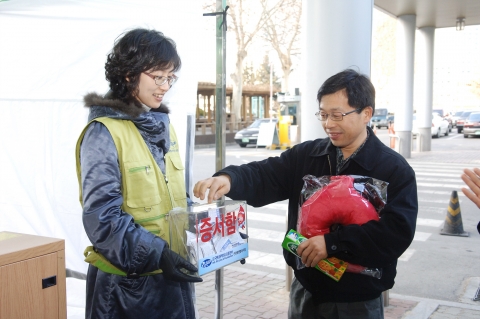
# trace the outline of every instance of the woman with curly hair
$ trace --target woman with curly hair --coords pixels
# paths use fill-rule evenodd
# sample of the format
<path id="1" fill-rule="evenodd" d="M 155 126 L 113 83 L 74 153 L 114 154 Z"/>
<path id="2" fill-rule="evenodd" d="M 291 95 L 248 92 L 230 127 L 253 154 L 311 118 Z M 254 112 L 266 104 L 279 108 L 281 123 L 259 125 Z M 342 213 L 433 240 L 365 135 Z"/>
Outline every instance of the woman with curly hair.
<path id="1" fill-rule="evenodd" d="M 105 73 L 111 90 L 104 96 L 92 93 L 85 96 L 84 101 L 89 110 L 89 122 L 79 137 L 76 150 L 77 172 L 80 188 L 80 198 L 83 208 L 83 222 L 86 233 L 92 244 L 85 251 L 86 260 L 89 264 L 86 294 L 86 318 L 195 318 L 192 288 L 191 282 L 199 282 L 203 280 L 194 274 L 197 268 L 187 261 L 179 245 L 170 239 L 168 229 L 168 212 L 175 207 L 187 207 L 187 200 L 182 163 L 179 155 L 178 141 L 168 116 L 169 110 L 162 102 L 165 94 L 178 78 L 174 75 L 181 65 L 181 60 L 177 52 L 175 43 L 156 30 L 135 29 L 126 33 L 116 41 L 105 65 Z"/>

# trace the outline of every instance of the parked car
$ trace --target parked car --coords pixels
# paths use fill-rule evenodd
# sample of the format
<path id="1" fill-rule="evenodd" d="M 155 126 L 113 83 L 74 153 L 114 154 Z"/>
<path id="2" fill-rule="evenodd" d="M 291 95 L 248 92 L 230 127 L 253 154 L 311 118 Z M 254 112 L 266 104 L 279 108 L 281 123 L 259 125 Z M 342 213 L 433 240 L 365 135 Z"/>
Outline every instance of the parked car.
<path id="1" fill-rule="evenodd" d="M 461 116 L 464 111 L 458 111 L 454 113 L 452 117 L 452 123 L 455 128 L 457 125 L 457 121 Z"/>
<path id="2" fill-rule="evenodd" d="M 382 127 L 388 128 L 388 120 L 387 122 L 388 110 L 385 108 L 378 108 L 380 109 L 375 109 L 375 111 L 371 119 L 371 126 L 373 129 L 375 125 L 379 129 Z"/>
<path id="3" fill-rule="evenodd" d="M 433 113 L 437 113 L 440 117 L 444 118 L 449 124 L 449 132 L 451 132 L 453 127 L 453 123 L 450 114 L 448 112 L 446 113 L 442 110 L 444 109 L 435 109 L 434 108 Z"/>
<path id="4" fill-rule="evenodd" d="M 480 136 L 480 112 L 472 112 L 467 119 L 464 124 L 463 132 L 464 134 L 464 138 L 468 138 L 470 136 Z"/>
<path id="5" fill-rule="evenodd" d="M 472 112 L 473 111 L 464 111 L 457 120 L 457 131 L 459 134 L 462 133 L 464 124 L 465 121 Z"/>
<path id="6" fill-rule="evenodd" d="M 449 124 L 447 120 L 443 118 L 437 113 L 433 112 L 432 115 L 431 136 L 437 138 L 441 136 L 441 135 L 448 136 L 449 134 Z M 414 114 L 413 117 L 412 134 L 418 134 L 418 125 L 416 119 L 416 114 Z"/>
<path id="7" fill-rule="evenodd" d="M 388 115 L 387 117 L 387 121 L 388 125 L 390 125 L 394 123 L 394 115 Z"/>
<path id="8" fill-rule="evenodd" d="M 258 119 L 253 122 L 250 126 L 237 132 L 234 137 L 235 142 L 241 147 L 245 147 L 249 144 L 256 145 L 261 123 L 267 123 L 271 121 L 278 123 L 278 118 L 264 118 L 262 119 Z"/>

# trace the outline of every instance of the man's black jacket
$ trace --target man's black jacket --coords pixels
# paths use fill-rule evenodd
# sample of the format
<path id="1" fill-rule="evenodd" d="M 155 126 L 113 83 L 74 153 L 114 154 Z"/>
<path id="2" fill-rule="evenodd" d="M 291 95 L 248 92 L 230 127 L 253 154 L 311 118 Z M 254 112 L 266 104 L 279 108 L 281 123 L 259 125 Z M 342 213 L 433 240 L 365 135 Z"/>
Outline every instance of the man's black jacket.
<path id="1" fill-rule="evenodd" d="M 387 203 L 381 213 L 380 221 L 371 221 L 361 225 L 345 225 L 330 233 L 325 235 L 328 254 L 349 262 L 369 267 L 382 268 L 383 272 L 381 279 L 359 274 L 345 273 L 338 283 L 314 268 L 297 269 L 296 256 L 284 250 L 285 261 L 295 270 L 295 276 L 319 301 L 350 302 L 369 300 L 377 297 L 384 291 L 393 287 L 396 274 L 397 260 L 409 246 L 414 236 L 418 209 L 416 181 L 414 171 L 403 157 L 383 144 L 368 126 L 369 138 L 356 155 L 347 162 L 338 175 L 359 175 L 372 177 L 389 183 L 387 190 Z M 238 166 L 229 166 L 214 175 L 226 174 L 231 177 L 231 190 L 226 196 L 239 200 L 246 200 L 248 204 L 257 207 L 288 199 L 288 229 L 296 229 L 300 193 L 303 186 L 303 177 L 308 174 L 316 176 L 336 175 L 336 147 L 326 138 L 302 143 L 284 152 L 280 156 Z"/>

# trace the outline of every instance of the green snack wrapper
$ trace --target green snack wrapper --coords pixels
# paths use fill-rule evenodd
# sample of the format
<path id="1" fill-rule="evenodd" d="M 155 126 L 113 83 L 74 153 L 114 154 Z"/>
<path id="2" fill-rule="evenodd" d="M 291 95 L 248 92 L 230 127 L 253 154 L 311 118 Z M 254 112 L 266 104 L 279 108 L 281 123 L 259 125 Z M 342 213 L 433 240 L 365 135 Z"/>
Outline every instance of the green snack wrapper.
<path id="1" fill-rule="evenodd" d="M 315 267 L 315 268 L 334 280 L 338 282 L 341 278 L 343 274 L 347 269 L 348 263 L 337 258 L 333 257 L 329 257 L 320 261 Z M 297 253 L 298 244 L 299 245 L 308 239 L 295 231 L 296 230 L 291 229 L 287 234 L 284 239 L 282 243 L 282 247 L 293 254 L 300 258 L 300 257 Z"/>

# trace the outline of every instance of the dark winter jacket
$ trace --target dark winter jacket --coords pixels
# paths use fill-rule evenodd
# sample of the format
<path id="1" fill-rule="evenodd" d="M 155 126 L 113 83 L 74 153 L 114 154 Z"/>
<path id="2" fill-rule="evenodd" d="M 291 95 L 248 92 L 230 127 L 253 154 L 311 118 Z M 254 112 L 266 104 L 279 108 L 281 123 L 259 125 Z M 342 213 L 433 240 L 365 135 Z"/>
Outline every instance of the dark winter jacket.
<path id="1" fill-rule="evenodd" d="M 328 255 L 356 264 L 383 269 L 383 276 L 379 279 L 359 274 L 345 273 L 338 283 L 312 267 L 297 269 L 295 256 L 284 249 L 285 260 L 294 270 L 295 276 L 319 301 L 350 302 L 369 300 L 377 297 L 384 291 L 393 287 L 396 274 L 397 260 L 409 246 L 414 236 L 418 209 L 416 181 L 414 171 L 402 156 L 384 145 L 374 134 L 369 127 L 369 137 L 360 151 L 342 167 L 338 175 L 360 175 L 372 177 L 389 183 L 387 190 L 387 203 L 381 213 L 380 222 L 372 221 L 362 225 L 352 225 L 342 226 L 325 236 Z M 229 166 L 214 175 L 226 174 L 231 177 L 231 189 L 227 196 L 233 199 L 244 199 L 251 205 L 256 207 L 287 199 L 289 200 L 288 215 L 288 229 L 296 229 L 298 212 L 298 204 L 304 176 L 310 174 L 318 177 L 326 175 L 336 175 L 336 147 L 326 138 L 302 143 L 284 152 L 279 156 L 239 166 Z"/>
<path id="2" fill-rule="evenodd" d="M 164 240 L 135 223 L 132 216 L 121 210 L 123 199 L 121 188 L 122 183 L 117 151 L 110 133 L 102 123 L 92 122 L 87 129 L 81 145 L 80 157 L 83 198 L 83 221 L 87 235 L 95 248 L 111 262 L 119 268 L 128 273 L 146 273 L 159 269 L 162 252 L 166 244 Z M 87 277 L 86 319 L 149 318 L 195 318 L 190 284 L 166 280 L 162 274 L 132 278 L 105 273 L 90 265 Z M 168 109 L 164 107 L 148 112 L 134 105 L 127 105 L 119 101 L 93 94 L 85 96 L 86 106 L 90 108 L 89 120 L 102 116 L 131 121 L 135 124 L 161 170 L 165 170 L 163 159 L 170 147 Z"/>

